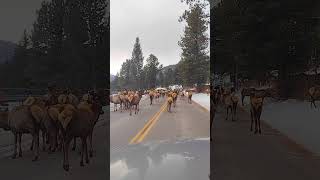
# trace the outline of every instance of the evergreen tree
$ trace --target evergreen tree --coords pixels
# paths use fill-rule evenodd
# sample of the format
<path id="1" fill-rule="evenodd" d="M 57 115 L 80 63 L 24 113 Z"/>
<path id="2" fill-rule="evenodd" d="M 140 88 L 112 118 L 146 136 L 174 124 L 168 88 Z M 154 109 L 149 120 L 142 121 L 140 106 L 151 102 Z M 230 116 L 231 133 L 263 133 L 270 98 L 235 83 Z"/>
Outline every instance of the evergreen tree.
<path id="1" fill-rule="evenodd" d="M 146 70 L 144 70 L 146 74 L 145 75 L 145 79 L 147 84 L 147 88 L 155 88 L 156 86 L 157 79 L 157 75 L 160 70 L 162 67 L 159 62 L 157 57 L 155 55 L 151 54 L 150 54 L 146 61 L 146 64 L 144 68 Z"/>
<path id="2" fill-rule="evenodd" d="M 191 86 L 195 84 L 203 84 L 206 82 L 209 69 L 209 58 L 207 50 L 208 46 L 208 38 L 206 32 L 208 28 L 208 16 L 203 9 L 205 4 L 199 3 L 195 3 L 190 5 L 190 9 L 185 11 L 183 15 L 180 18 L 180 22 L 185 21 L 187 24 L 185 28 L 183 37 L 181 39 L 178 44 L 182 49 L 180 71 L 181 69 L 183 79 L 183 83 L 188 86 Z"/>
<path id="3" fill-rule="evenodd" d="M 141 47 L 139 37 L 137 37 L 135 42 L 133 50 L 131 59 L 132 61 L 131 68 L 133 80 L 133 84 L 134 83 L 138 85 L 134 88 L 141 88 L 142 84 L 141 79 L 143 65 L 143 61 L 144 57 L 143 56 Z"/>

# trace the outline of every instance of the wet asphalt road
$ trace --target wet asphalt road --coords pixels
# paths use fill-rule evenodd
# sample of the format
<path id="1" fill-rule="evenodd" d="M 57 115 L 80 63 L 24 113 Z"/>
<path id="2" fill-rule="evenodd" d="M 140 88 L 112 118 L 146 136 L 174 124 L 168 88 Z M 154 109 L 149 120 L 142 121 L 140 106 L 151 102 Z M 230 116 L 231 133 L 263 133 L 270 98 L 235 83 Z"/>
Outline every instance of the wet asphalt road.
<path id="1" fill-rule="evenodd" d="M 42 179 L 54 180 L 58 179 L 60 180 L 75 179 L 79 180 L 84 179 L 108 179 L 109 155 L 110 150 L 115 152 L 118 148 L 127 147 L 130 141 L 146 124 L 150 119 L 155 118 L 157 119 L 149 132 L 145 136 L 142 142 L 165 140 L 179 138 L 184 138 L 209 137 L 209 112 L 204 110 L 195 103 L 189 105 L 186 100 L 179 97 L 177 102 L 177 106 L 172 108 L 172 113 L 167 112 L 164 107 L 162 112 L 160 109 L 164 103 L 164 99 L 155 100 L 151 107 L 148 97 L 140 102 L 140 110 L 138 114 L 133 114 L 129 117 L 129 111 L 119 112 L 110 112 L 110 127 L 108 126 L 109 112 L 108 114 L 109 107 L 105 108 L 105 113 L 100 119 L 95 128 L 93 140 L 94 150 L 94 157 L 90 159 L 90 164 L 80 167 L 80 151 L 79 147 L 80 141 L 78 140 L 76 152 L 70 151 L 70 172 L 65 172 L 62 167 L 62 163 L 63 157 L 62 152 L 57 152 L 53 154 L 49 154 L 40 150 L 40 159 L 36 162 L 32 162 L 33 154 L 29 149 L 31 141 L 31 135 L 23 135 L 23 158 L 11 159 L 13 147 L 13 136 L 10 132 L 0 131 L 0 159 L 1 179 L 19 180 L 23 179 L 44 180 Z M 106 135 L 110 132 L 110 142 Z M 40 147 L 42 141 L 40 137 Z"/>
<path id="2" fill-rule="evenodd" d="M 320 157 L 306 150 L 303 146 L 299 145 L 275 129 L 262 122 L 262 135 L 255 135 L 249 131 L 250 125 L 250 117 L 248 113 L 240 109 L 237 114 L 237 122 L 225 121 L 225 113 L 224 109 L 220 107 L 215 117 L 213 127 L 213 143 L 211 143 L 211 169 L 214 180 L 262 180 L 279 179 L 302 180 L 300 179 L 316 180 L 320 179 Z"/>
<path id="3" fill-rule="evenodd" d="M 159 100 L 155 100 L 153 105 L 150 105 L 150 101 L 148 97 L 140 102 L 140 110 L 138 114 L 133 113 L 131 117 L 128 110 L 121 112 L 119 111 L 115 112 L 111 111 L 110 118 L 110 131 L 111 151 L 116 151 L 120 148 L 125 148 L 136 135 L 140 132 L 150 119 L 156 119 L 154 124 L 144 136 L 142 141 L 138 143 L 144 143 L 150 141 L 171 140 L 177 138 L 186 138 L 209 137 L 209 118 L 210 116 L 209 111 L 204 110 L 194 103 L 190 104 L 187 103 L 187 99 L 178 97 L 177 103 L 176 107 L 172 107 L 172 111 L 170 114 L 165 107 L 162 111 L 160 109 L 165 102 L 165 98 L 160 98 Z"/>
<path id="4" fill-rule="evenodd" d="M 44 180 L 70 180 L 75 179 L 79 180 L 98 179 L 109 179 L 108 171 L 109 163 L 109 142 L 107 135 L 109 132 L 108 120 L 109 108 L 108 106 L 104 108 L 105 114 L 101 116 L 99 121 L 96 125 L 94 130 L 93 141 L 94 155 L 90 160 L 90 164 L 86 165 L 83 167 L 80 166 L 80 140 L 78 140 L 77 149 L 75 152 L 70 151 L 69 155 L 70 163 L 70 171 L 66 172 L 63 170 L 62 165 L 63 156 L 62 152 L 57 152 L 53 154 L 49 154 L 46 152 L 40 151 L 40 159 L 36 162 L 32 162 L 33 154 L 29 149 L 31 141 L 30 135 L 23 135 L 23 158 L 11 159 L 12 149 L 13 135 L 9 132 L 0 131 L 0 159 L 1 179 L 6 180 L 19 180 L 23 179 Z"/>

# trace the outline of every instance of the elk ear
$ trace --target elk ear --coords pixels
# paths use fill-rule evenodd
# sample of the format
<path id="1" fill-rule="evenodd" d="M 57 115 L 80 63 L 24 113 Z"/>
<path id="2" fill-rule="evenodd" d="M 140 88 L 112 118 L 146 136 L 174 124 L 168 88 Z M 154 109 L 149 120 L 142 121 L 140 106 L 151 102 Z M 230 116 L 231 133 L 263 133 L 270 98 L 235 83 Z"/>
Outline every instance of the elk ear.
<path id="1" fill-rule="evenodd" d="M 33 97 L 28 97 L 23 103 L 23 105 L 29 106 L 33 104 L 35 102 L 35 98 Z"/>

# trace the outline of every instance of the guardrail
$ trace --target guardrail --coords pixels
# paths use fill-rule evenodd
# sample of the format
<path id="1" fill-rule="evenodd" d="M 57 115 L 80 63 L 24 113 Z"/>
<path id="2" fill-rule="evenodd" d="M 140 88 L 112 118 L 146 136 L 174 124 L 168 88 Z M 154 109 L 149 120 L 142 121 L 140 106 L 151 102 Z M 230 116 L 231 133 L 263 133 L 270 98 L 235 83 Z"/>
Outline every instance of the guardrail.
<path id="1" fill-rule="evenodd" d="M 36 96 L 36 97 L 41 96 L 46 93 L 46 91 L 41 89 L 36 89 L 18 88 L 0 88 L 0 110 L 6 110 L 11 109 L 12 106 L 18 105 L 22 103 L 29 95 Z"/>

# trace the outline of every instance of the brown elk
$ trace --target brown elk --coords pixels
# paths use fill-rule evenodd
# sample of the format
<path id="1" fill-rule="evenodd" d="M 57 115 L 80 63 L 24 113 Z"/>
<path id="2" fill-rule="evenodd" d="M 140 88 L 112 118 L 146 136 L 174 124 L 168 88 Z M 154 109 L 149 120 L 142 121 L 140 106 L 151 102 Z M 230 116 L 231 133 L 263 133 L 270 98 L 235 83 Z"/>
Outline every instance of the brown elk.
<path id="1" fill-rule="evenodd" d="M 252 92 L 256 90 L 255 88 L 243 88 L 241 91 L 241 98 L 242 106 L 244 106 L 244 99 L 247 95 L 248 96 L 250 97 L 251 93 Z"/>
<path id="2" fill-rule="evenodd" d="M 110 102 L 114 104 L 114 112 L 117 111 L 117 105 L 120 104 L 120 112 L 122 112 L 122 104 L 123 100 L 122 102 L 121 97 L 122 96 L 124 95 L 120 95 L 116 94 L 118 95 L 110 95 Z"/>
<path id="3" fill-rule="evenodd" d="M 87 147 L 87 138 L 90 134 L 94 125 L 95 121 L 99 118 L 99 116 L 102 112 L 102 106 L 98 103 L 94 102 L 91 104 L 86 105 L 82 104 L 76 108 L 74 106 L 70 105 L 65 106 L 63 112 L 59 113 L 58 117 L 60 124 L 60 129 L 62 130 L 63 140 L 63 149 L 64 155 L 63 166 L 64 170 L 69 171 L 69 147 L 71 139 L 75 137 L 80 137 L 82 142 L 81 159 L 80 166 L 84 166 L 83 160 L 85 154 L 86 163 L 90 163 L 89 162 Z"/>
<path id="4" fill-rule="evenodd" d="M 187 95 L 188 97 L 188 103 L 190 103 L 191 105 L 192 101 L 192 91 L 188 91 Z"/>
<path id="5" fill-rule="evenodd" d="M 19 144 L 19 157 L 22 157 L 21 140 L 22 134 L 26 133 L 30 133 L 32 136 L 36 147 L 34 150 L 34 156 L 33 161 L 34 161 L 38 160 L 39 156 L 39 135 L 40 125 L 43 119 L 44 115 L 43 106 L 44 106 L 44 102 L 39 99 L 41 98 L 28 97 L 25 102 L 21 105 L 13 109 L 9 112 L 8 119 L 8 124 L 10 128 L 14 135 L 14 152 L 12 158 L 16 158 L 17 154 L 18 142 Z"/>
<path id="6" fill-rule="evenodd" d="M 174 91 L 172 94 L 173 104 L 173 106 L 176 107 L 177 95 L 176 91 L 175 93 Z"/>
<path id="7" fill-rule="evenodd" d="M 311 109 L 313 104 L 315 108 L 317 108 L 315 102 L 315 101 L 320 99 L 320 86 L 316 86 L 309 88 L 308 93 L 308 94 L 310 97 L 310 101 Z"/>
<path id="8" fill-rule="evenodd" d="M 250 108 L 251 122 L 250 131 L 252 131 L 253 121 L 255 125 L 255 129 L 254 133 L 256 134 L 258 131 L 261 135 L 261 131 L 260 120 L 262 110 L 263 102 L 263 97 L 255 96 L 257 95 L 253 92 L 252 91 L 250 98 L 250 102 L 251 110 Z"/>
<path id="9" fill-rule="evenodd" d="M 155 94 L 153 91 L 150 91 L 149 94 L 150 101 L 150 105 L 152 105 Z"/>
<path id="10" fill-rule="evenodd" d="M 135 113 L 136 115 L 139 111 L 139 103 L 142 97 L 142 96 L 143 95 L 138 92 L 134 93 L 136 94 L 130 94 L 129 97 L 129 102 L 130 114 L 131 117 L 132 113 L 132 106 L 135 106 Z"/>
<path id="11" fill-rule="evenodd" d="M 231 113 L 232 121 L 235 121 L 236 112 L 237 108 L 237 105 L 239 100 L 237 96 L 235 95 L 234 90 L 232 87 L 231 91 L 225 91 L 223 95 L 224 96 L 223 100 L 224 98 L 224 102 L 226 109 L 226 120 L 228 119 L 229 113 L 228 114 L 229 110 L 230 108 Z"/>
<path id="12" fill-rule="evenodd" d="M 167 95 L 167 111 L 170 112 L 171 112 L 171 108 L 173 101 L 172 93 L 170 91 Z"/>

